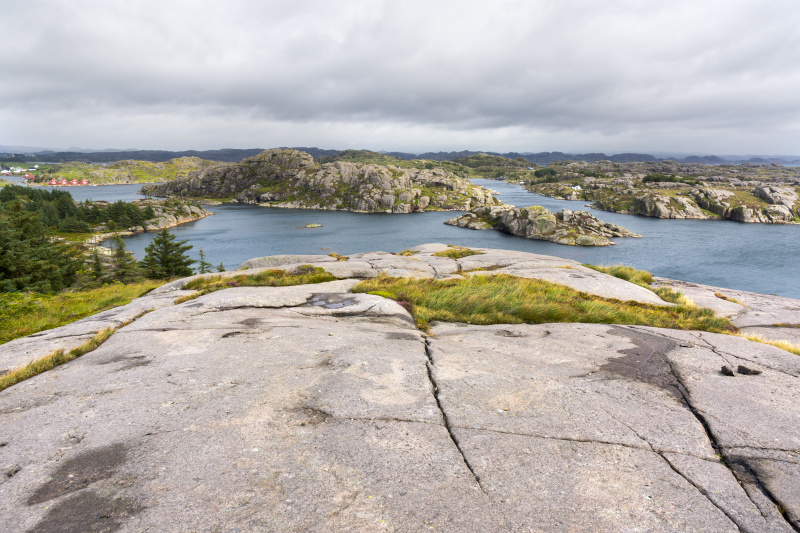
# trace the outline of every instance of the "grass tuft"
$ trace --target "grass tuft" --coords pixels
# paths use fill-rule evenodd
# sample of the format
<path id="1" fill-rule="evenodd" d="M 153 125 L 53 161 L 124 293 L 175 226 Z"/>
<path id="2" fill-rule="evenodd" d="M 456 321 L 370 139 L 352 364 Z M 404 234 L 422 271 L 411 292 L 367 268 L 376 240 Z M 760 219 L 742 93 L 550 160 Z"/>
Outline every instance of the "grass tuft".
<path id="1" fill-rule="evenodd" d="M 301 265 L 292 272 L 288 272 L 284 270 L 267 270 L 251 275 L 244 274 L 227 277 L 217 275 L 193 280 L 186 284 L 184 289 L 198 291 L 193 294 L 181 297 L 175 300 L 175 305 L 215 291 L 235 287 L 271 286 L 275 287 L 322 283 L 337 280 L 337 278 L 320 267 L 315 267 L 311 265 Z"/>
<path id="2" fill-rule="evenodd" d="M 597 266 L 585 264 L 583 266 L 599 271 L 638 285 L 650 289 L 650 285 L 653 281 L 653 277 L 651 273 L 643 270 L 638 270 L 632 267 L 622 265 L 604 266 Z"/>
<path id="3" fill-rule="evenodd" d="M 81 345 L 67 352 L 62 349 L 57 350 L 25 366 L 0 376 L 0 391 L 12 386 L 20 382 L 52 369 L 58 366 L 71 361 L 95 349 L 105 342 L 114 332 L 115 328 L 106 328 L 95 335 L 92 339 Z"/>
<path id="4" fill-rule="evenodd" d="M 419 328 L 427 330 L 431 321 L 462 322 L 475 324 L 522 323 L 534 324 L 560 322 L 645 325 L 674 329 L 711 331 L 720 333 L 729 331 L 732 327 L 728 320 L 715 316 L 711 310 L 681 305 L 671 306 L 657 306 L 603 298 L 577 291 L 571 288 L 541 280 L 520 278 L 506 275 L 476 276 L 461 280 L 446 280 L 395 278 L 384 276 L 360 282 L 352 291 L 377 294 L 390 293 L 396 301 L 406 302 Z"/>
<path id="5" fill-rule="evenodd" d="M 771 345 L 789 352 L 800 356 L 800 344 L 791 342 L 787 340 L 770 340 L 766 339 L 760 335 L 754 334 L 742 334 L 740 333 L 736 335 L 751 341 L 758 342 Z"/>
<path id="6" fill-rule="evenodd" d="M 481 255 L 485 253 L 460 246 L 449 245 L 451 249 L 439 252 L 432 254 L 433 256 L 440 257 L 447 257 L 455 260 L 461 258 L 474 255 Z"/>
<path id="7" fill-rule="evenodd" d="M 734 303 L 747 307 L 746 305 L 739 301 L 733 298 L 727 296 L 719 292 L 715 292 L 714 294 L 717 298 Z"/>

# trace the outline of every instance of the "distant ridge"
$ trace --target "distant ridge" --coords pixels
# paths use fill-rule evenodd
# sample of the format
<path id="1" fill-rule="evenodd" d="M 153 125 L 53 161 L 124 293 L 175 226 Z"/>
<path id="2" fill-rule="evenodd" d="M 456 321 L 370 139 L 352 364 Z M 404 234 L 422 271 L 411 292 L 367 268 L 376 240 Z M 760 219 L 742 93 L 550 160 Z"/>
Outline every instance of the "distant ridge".
<path id="1" fill-rule="evenodd" d="M 566 160 L 593 162 L 606 160 L 615 163 L 673 161 L 683 163 L 722 164 L 726 163 L 779 164 L 800 164 L 800 156 L 742 156 L 690 155 L 683 157 L 658 157 L 644 153 L 622 153 L 610 155 L 599 153 L 572 154 L 557 151 L 553 152 L 501 152 L 464 150 L 445 152 L 428 152 L 417 154 L 402 152 L 380 152 L 386 155 L 406 160 L 423 159 L 438 161 L 450 161 L 483 153 L 512 159 L 523 158 L 532 164 L 545 165 Z M 39 162 L 57 163 L 71 161 L 81 161 L 89 163 L 105 163 L 128 159 L 156 162 L 162 162 L 181 157 L 198 157 L 206 160 L 226 162 L 237 162 L 262 152 L 264 148 L 238 149 L 232 148 L 200 151 L 194 150 L 181 151 L 149 150 L 100 151 L 94 152 L 41 150 L 36 152 L 14 151 L 8 149 L 25 147 L 0 146 L 0 158 L 10 161 L 35 160 Z M 337 156 L 342 150 L 311 147 L 290 147 L 309 153 L 316 160 L 328 156 Z"/>

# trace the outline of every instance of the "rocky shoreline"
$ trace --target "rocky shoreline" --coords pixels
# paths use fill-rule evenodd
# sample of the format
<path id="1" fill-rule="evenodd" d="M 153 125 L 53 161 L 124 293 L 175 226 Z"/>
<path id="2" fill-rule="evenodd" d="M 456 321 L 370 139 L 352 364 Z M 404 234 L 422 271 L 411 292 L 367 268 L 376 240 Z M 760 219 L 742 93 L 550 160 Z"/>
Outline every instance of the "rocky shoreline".
<path id="1" fill-rule="evenodd" d="M 156 216 L 148 221 L 145 226 L 134 226 L 121 231 L 109 231 L 95 234 L 85 241 L 89 245 L 98 245 L 102 242 L 117 235 L 125 237 L 147 232 L 152 232 L 167 229 L 206 218 L 214 213 L 202 207 L 184 204 L 176 205 L 169 205 L 163 200 L 142 199 L 131 202 L 141 208 L 152 206 Z M 96 203 L 109 204 L 101 201 Z"/>
<path id="2" fill-rule="evenodd" d="M 565 209 L 555 214 L 541 206 L 531 206 L 524 208 L 516 208 L 506 205 L 475 208 L 469 213 L 447 220 L 443 223 L 473 230 L 494 229 L 513 235 L 535 240 L 542 240 L 565 245 L 594 246 L 604 246 L 615 245 L 609 238 L 628 237 L 641 238 L 641 236 L 615 224 L 606 223 L 585 211 L 573 211 Z"/>
<path id="3" fill-rule="evenodd" d="M 117 330 L 103 345 L 78 359 L 0 392 L 0 522 L 9 533 L 78 531 L 297 530 L 324 531 L 523 531 L 764 531 L 793 533 L 800 523 L 800 357 L 778 348 L 729 335 L 614 324 L 434 324 L 428 333 L 418 330 L 404 305 L 377 294 L 352 293 L 355 283 L 381 274 L 441 280 L 507 274 L 562 283 L 592 295 L 666 306 L 652 291 L 564 259 L 515 251 L 476 249 L 481 254 L 453 259 L 439 255 L 448 246 L 428 243 L 398 255 L 381 252 L 357 254 L 342 262 L 331 256 L 277 256 L 252 259 L 225 277 L 276 268 L 291 271 L 319 265 L 340 280 L 292 287 L 232 287 L 175 305 L 189 279 L 172 282 L 125 306 L 0 346 L 0 369 L 13 368 L 57 349 L 78 345 L 108 326 Z M 730 317 L 741 327 L 788 330 L 800 326 L 800 301 L 659 279 Z"/>
<path id="4" fill-rule="evenodd" d="M 792 224 L 800 222 L 800 172 L 778 166 L 740 165 L 721 165 L 717 166 L 658 163 L 611 164 L 605 161 L 593 164 L 572 162 L 553 166 L 553 174 L 548 181 L 526 183 L 526 188 L 532 192 L 560 199 L 588 201 L 597 209 L 625 214 L 632 214 L 660 218 L 685 219 L 723 219 L 749 223 Z"/>

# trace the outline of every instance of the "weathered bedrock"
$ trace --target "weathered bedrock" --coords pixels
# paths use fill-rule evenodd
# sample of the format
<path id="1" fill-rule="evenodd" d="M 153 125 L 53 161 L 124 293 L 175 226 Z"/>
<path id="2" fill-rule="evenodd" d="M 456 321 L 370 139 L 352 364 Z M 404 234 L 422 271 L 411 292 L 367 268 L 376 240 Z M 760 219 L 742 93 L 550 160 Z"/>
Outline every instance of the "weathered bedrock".
<path id="1" fill-rule="evenodd" d="M 343 162 L 317 164 L 308 153 L 292 149 L 273 149 L 244 160 L 238 164 L 223 164 L 203 169 L 168 183 L 144 186 L 142 192 L 155 196 L 219 199 L 244 203 L 282 207 L 341 210 L 364 212 L 408 213 L 429 210 L 468 210 L 473 207 L 498 203 L 487 188 L 478 186 L 443 169 L 422 169 Z"/>
<path id="2" fill-rule="evenodd" d="M 432 255 L 448 247 L 423 244 L 410 257 L 375 252 L 340 261 L 328 256 L 274 256 L 247 261 L 248 271 L 316 264 L 346 279 L 322 284 L 291 287 L 231 287 L 174 306 L 187 281 L 173 282 L 130 304 L 55 330 L 0 346 L 0 368 L 10 368 L 78 335 L 132 320 L 97 349 L 74 361 L 0 392 L 0 523 L 4 532 L 160 531 L 671 531 L 793 532 L 800 524 L 800 358 L 778 348 L 727 335 L 606 324 L 476 325 L 438 323 L 427 334 L 417 329 L 403 305 L 377 295 L 351 293 L 358 280 L 385 273 L 443 280 L 480 267 L 470 275 L 502 273 L 561 280 L 586 292 L 657 303 L 657 296 L 646 289 L 559 258 L 497 249 L 455 260 Z M 701 303 L 707 300 L 742 324 L 800 324 L 800 301 L 693 285 L 684 287 Z M 716 297 L 721 290 L 748 306 Z"/>
<path id="3" fill-rule="evenodd" d="M 448 220 L 443 223 L 470 229 L 494 229 L 514 235 L 531 239 L 550 241 L 558 244 L 588 246 L 605 246 L 615 244 L 608 239 L 618 237 L 642 237 L 620 226 L 605 222 L 584 211 L 573 211 L 565 209 L 555 214 L 541 206 L 531 206 L 524 208 L 516 208 L 507 205 L 475 207 L 471 212 Z"/>

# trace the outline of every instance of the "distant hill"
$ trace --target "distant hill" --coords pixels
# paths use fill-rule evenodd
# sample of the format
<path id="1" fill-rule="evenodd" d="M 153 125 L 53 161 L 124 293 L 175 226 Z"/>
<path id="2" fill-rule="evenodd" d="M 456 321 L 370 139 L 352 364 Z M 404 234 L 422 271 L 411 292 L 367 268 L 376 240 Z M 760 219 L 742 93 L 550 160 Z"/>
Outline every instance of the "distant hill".
<path id="1" fill-rule="evenodd" d="M 523 158 L 532 164 L 545 165 L 564 160 L 594 162 L 607 160 L 616 163 L 674 161 L 681 163 L 700 163 L 711 164 L 734 163 L 778 164 L 797 163 L 800 156 L 742 156 L 690 155 L 682 157 L 669 157 L 667 153 L 663 158 L 644 153 L 624 153 L 608 155 L 604 153 L 592 153 L 574 154 L 562 152 L 500 152 L 463 150 L 446 152 L 428 152 L 417 154 L 405 152 L 380 152 L 381 155 L 399 160 L 427 160 L 446 162 L 483 154 L 502 157 L 513 160 Z M 237 162 L 262 152 L 262 148 L 242 149 L 228 149 L 197 151 L 133 150 L 85 152 L 81 151 L 67 151 L 55 152 L 49 149 L 34 152 L 11 149 L 27 148 L 19 146 L 0 146 L 0 161 L 31 161 L 55 163 L 78 161 L 89 163 L 105 163 L 131 159 L 140 161 L 163 162 L 182 157 L 197 157 L 202 159 L 224 162 Z M 290 147 L 310 154 L 316 160 L 338 156 L 344 153 L 369 152 L 362 150 L 321 149 L 316 147 Z"/>
<path id="2" fill-rule="evenodd" d="M 58 163 L 76 161 L 88 163 L 105 163 L 126 160 L 131 160 L 155 162 L 164 162 L 183 157 L 196 157 L 205 160 L 227 162 L 238 162 L 245 158 L 255 155 L 264 150 L 255 148 L 253 149 L 229 149 L 198 151 L 193 150 L 185 151 L 139 150 L 131 151 L 86 153 L 78 152 L 60 152 L 31 154 L 38 162 Z"/>

